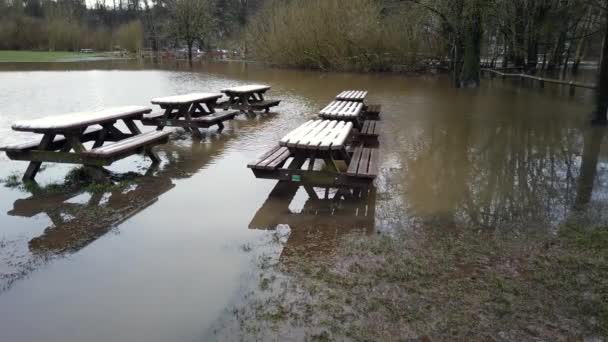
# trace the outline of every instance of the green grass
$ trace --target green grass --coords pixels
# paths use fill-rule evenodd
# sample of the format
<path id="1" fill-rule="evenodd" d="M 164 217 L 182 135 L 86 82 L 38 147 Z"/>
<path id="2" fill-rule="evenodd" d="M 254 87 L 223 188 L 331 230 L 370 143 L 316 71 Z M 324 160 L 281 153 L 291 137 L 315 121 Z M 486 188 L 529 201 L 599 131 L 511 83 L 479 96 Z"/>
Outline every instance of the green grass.
<path id="1" fill-rule="evenodd" d="M 109 53 L 84 53 L 61 51 L 27 51 L 5 50 L 0 50 L 0 62 L 57 62 L 74 61 L 85 60 L 102 57 L 110 57 Z"/>

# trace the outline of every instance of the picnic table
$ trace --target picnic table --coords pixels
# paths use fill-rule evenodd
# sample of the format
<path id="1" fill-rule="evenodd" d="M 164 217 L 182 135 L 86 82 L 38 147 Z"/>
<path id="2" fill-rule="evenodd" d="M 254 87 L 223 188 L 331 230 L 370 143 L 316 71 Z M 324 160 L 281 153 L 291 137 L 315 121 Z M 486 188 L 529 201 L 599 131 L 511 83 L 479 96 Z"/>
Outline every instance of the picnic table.
<path id="1" fill-rule="evenodd" d="M 324 119 L 333 120 L 340 120 L 352 122 L 357 130 L 356 134 L 363 142 L 372 144 L 377 143 L 381 126 L 377 120 L 370 119 L 364 115 L 364 104 L 360 102 L 338 101 L 333 101 L 319 112 L 319 116 Z"/>
<path id="2" fill-rule="evenodd" d="M 280 100 L 266 100 L 263 95 L 272 87 L 265 85 L 246 85 L 223 89 L 220 91 L 229 97 L 228 101 L 227 101 L 222 104 L 225 109 L 235 109 L 243 111 L 252 112 L 256 110 L 265 110 L 265 112 L 269 112 L 270 108 L 280 104 Z"/>
<path id="3" fill-rule="evenodd" d="M 221 113 L 223 114 L 216 113 L 217 102 L 223 95 L 219 93 L 192 93 L 188 94 L 157 98 L 151 100 L 152 104 L 159 105 L 164 112 L 148 114 L 141 119 L 144 125 L 156 126 L 158 130 L 163 130 L 165 126 L 182 127 L 199 135 L 199 128 L 207 128 L 216 124 L 221 132 L 224 127 L 223 121 L 234 119 L 238 112 Z"/>
<path id="4" fill-rule="evenodd" d="M 322 109 L 319 113 L 320 117 L 331 120 L 343 120 L 353 122 L 357 126 L 361 125 L 359 122 L 361 114 L 363 110 L 363 104 L 358 102 L 338 101 L 332 101 L 331 103 Z"/>
<path id="5" fill-rule="evenodd" d="M 361 103 L 362 105 L 362 117 L 367 120 L 380 120 L 379 115 L 381 111 L 381 105 L 377 104 L 366 104 L 365 100 L 369 92 L 365 90 L 346 90 L 339 93 L 336 97 L 336 101 L 343 101 Z"/>
<path id="6" fill-rule="evenodd" d="M 33 180 L 40 169 L 42 162 L 84 164 L 94 178 L 105 177 L 102 166 L 110 165 L 115 161 L 142 151 L 156 163 L 160 162 L 158 155 L 150 149 L 154 145 L 167 142 L 169 133 L 155 131 L 142 133 L 134 121 L 142 118 L 144 114 L 149 113 L 151 109 L 139 106 L 125 106 L 87 112 L 79 112 L 53 116 L 31 120 L 15 122 L 12 126 L 12 130 L 42 134 L 42 139 L 8 146 L 2 148 L 10 159 L 31 161 L 23 177 L 24 180 Z M 130 132 L 126 133 L 115 126 L 118 121 L 122 121 Z M 88 142 L 94 142 L 90 150 L 83 145 Z"/>
<path id="7" fill-rule="evenodd" d="M 336 95 L 336 100 L 341 101 L 345 101 L 362 102 L 364 101 L 368 93 L 367 91 L 363 90 L 346 90 Z"/>
<path id="8" fill-rule="evenodd" d="M 347 142 L 353 132 L 353 123 L 349 122 L 333 120 L 310 120 L 286 135 L 279 141 L 279 145 L 248 165 L 258 178 L 271 178 L 319 186 L 349 186 L 353 187 L 368 186 L 377 175 L 377 150 L 360 146 L 355 149 L 352 155 L 347 150 Z M 318 159 L 324 160 L 326 166 L 322 169 L 315 169 L 315 161 Z M 283 168 L 289 158 L 291 162 L 287 168 Z M 308 161 L 306 171 L 301 168 Z"/>

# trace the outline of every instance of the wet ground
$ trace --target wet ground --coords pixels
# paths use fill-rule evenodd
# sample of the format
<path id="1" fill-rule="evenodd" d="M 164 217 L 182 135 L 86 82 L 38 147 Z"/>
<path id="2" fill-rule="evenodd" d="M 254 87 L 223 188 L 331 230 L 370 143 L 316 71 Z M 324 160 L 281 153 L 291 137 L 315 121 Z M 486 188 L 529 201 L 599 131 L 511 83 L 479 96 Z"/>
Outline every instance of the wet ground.
<path id="1" fill-rule="evenodd" d="M 561 224 L 574 216 L 573 208 L 582 208 L 586 220 L 603 223 L 606 200 L 606 150 L 602 130 L 590 129 L 587 120 L 592 111 L 591 94 L 581 89 L 571 98 L 567 90 L 549 85 L 543 89 L 500 79 L 486 80 L 478 90 L 454 89 L 443 75 L 418 76 L 342 74 L 266 69 L 252 64 L 232 63 L 202 64 L 191 69 L 181 65 L 153 65 L 123 61 L 81 63 L 0 65 L 0 146 L 28 138 L 27 134 L 12 132 L 9 125 L 16 120 L 117 105 L 146 104 L 154 97 L 197 91 L 216 91 L 225 87 L 250 83 L 265 83 L 273 86 L 270 97 L 284 100 L 275 112 L 252 118 L 241 116 L 219 135 L 213 128 L 198 141 L 177 130 L 169 144 L 158 148 L 164 163 L 153 169 L 143 157 L 135 156 L 115 164 L 109 169 L 130 179 L 119 187 L 107 189 L 61 187 L 73 166 L 49 165 L 37 177 L 42 186 L 52 184 L 57 191 L 30 192 L 22 186 L 0 186 L 0 341 L 188 341 L 208 339 L 231 307 L 239 304 L 247 288 L 258 285 L 255 269 L 261 256 L 274 255 L 284 264 L 297 255 L 315 258 L 331 255 L 340 236 L 349 233 L 367 236 L 379 233 L 407 232 L 426 220 L 439 220 L 459 226 L 517 235 L 556 234 Z M 320 199 L 310 199 L 304 190 L 278 186 L 275 182 L 255 179 L 245 164 L 271 147 L 289 130 L 310 119 L 342 89 L 368 88 L 370 103 L 382 103 L 381 170 L 373 192 L 361 199 L 346 200 L 333 191 L 318 190 Z M 4 155 L 0 156 L 0 178 L 6 181 L 25 170 L 25 163 L 9 161 Z"/>

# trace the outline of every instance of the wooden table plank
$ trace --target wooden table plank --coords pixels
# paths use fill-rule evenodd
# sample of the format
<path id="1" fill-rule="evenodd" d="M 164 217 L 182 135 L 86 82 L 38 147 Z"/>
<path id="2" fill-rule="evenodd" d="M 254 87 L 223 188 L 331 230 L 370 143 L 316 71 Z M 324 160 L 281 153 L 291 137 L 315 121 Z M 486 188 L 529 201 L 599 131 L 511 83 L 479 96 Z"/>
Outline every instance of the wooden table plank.
<path id="1" fill-rule="evenodd" d="M 18 131 L 25 131 L 42 133 L 47 132 L 57 132 L 85 128 L 92 125 L 105 123 L 127 118 L 137 117 L 151 112 L 151 108 L 140 106 L 124 106 L 86 112 L 78 112 L 58 115 L 45 117 L 39 119 L 18 121 L 12 125 L 12 129 Z"/>
<path id="2" fill-rule="evenodd" d="M 348 101 L 353 101 L 362 102 L 365 98 L 367 96 L 368 92 L 364 90 L 347 90 L 338 94 L 336 97 L 337 100 Z"/>
<path id="3" fill-rule="evenodd" d="M 271 87 L 266 85 L 254 84 L 252 85 L 246 85 L 227 88 L 221 90 L 222 94 L 223 93 L 246 94 L 260 92 L 264 92 L 270 89 L 271 89 Z"/>
<path id="4" fill-rule="evenodd" d="M 162 105 L 178 105 L 192 103 L 198 103 L 211 101 L 216 100 L 224 96 L 220 93 L 191 93 L 189 94 L 177 95 L 165 97 L 155 98 L 151 100 L 151 104 Z"/>
<path id="5" fill-rule="evenodd" d="M 329 105 L 322 109 L 319 114 L 323 118 L 329 119 L 346 120 L 353 120 L 358 118 L 361 114 L 363 109 L 363 103 L 344 101 L 332 101 Z"/>
<path id="6" fill-rule="evenodd" d="M 295 129 L 280 140 L 280 145 L 292 148 L 315 150 L 315 149 L 328 150 L 334 150 L 343 148 L 346 140 L 350 134 L 354 124 L 350 122 L 331 120 L 312 120 Z"/>

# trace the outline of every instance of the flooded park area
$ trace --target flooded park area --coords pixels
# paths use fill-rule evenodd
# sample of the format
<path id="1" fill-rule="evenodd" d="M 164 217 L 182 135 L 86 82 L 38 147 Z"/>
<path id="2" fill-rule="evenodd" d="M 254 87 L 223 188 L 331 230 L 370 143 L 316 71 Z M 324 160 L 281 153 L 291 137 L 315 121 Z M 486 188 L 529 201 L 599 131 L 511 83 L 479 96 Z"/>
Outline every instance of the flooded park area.
<path id="1" fill-rule="evenodd" d="M 10 130 L 14 121 L 113 106 L 150 105 L 151 98 L 195 92 L 210 92 L 245 84 L 267 84 L 281 105 L 256 116 L 238 115 L 221 133 L 211 128 L 198 137 L 174 128 L 168 143 L 155 148 L 163 162 L 151 168 L 149 159 L 136 155 L 110 166 L 116 184 L 99 186 L 74 182 L 79 168 L 63 164 L 44 164 L 36 186 L 18 181 L 28 165 L 0 155 L 0 337 L 0 341 L 196 341 L 219 340 L 376 340 L 485 337 L 489 340 L 591 340 L 608 336 L 608 295 L 605 228 L 608 217 L 608 149 L 604 128 L 589 125 L 594 94 L 581 88 L 572 96 L 567 87 L 548 85 L 542 88 L 521 81 L 484 78 L 479 89 L 457 89 L 445 74 L 410 75 L 339 73 L 273 69 L 241 62 L 159 65 L 120 60 L 79 63 L 5 63 L 0 65 L 0 146 L 27 140 L 30 135 Z M 358 197 L 345 196 L 335 189 L 316 189 L 316 197 L 295 186 L 255 178 L 247 164 L 275 145 L 288 132 L 318 115 L 319 111 L 343 89 L 367 89 L 369 102 L 382 104 L 378 178 L 367 195 Z M 595 271 L 578 274 L 585 267 Z"/>

